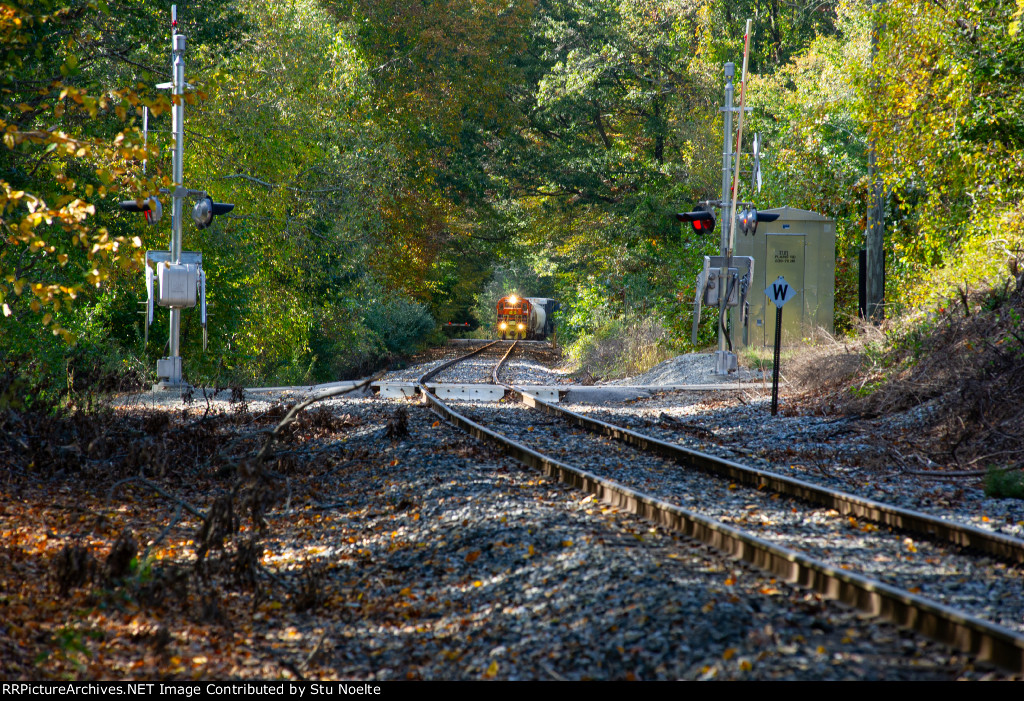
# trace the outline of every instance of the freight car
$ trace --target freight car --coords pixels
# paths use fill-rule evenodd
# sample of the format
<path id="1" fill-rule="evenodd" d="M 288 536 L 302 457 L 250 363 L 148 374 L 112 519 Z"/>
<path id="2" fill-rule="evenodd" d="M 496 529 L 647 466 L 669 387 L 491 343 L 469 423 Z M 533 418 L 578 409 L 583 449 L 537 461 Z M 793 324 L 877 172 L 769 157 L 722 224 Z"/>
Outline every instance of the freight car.
<path id="1" fill-rule="evenodd" d="M 500 298 L 497 304 L 497 334 L 500 339 L 544 340 L 554 333 L 553 313 L 558 309 L 559 304 L 556 300 L 545 298 L 526 298 L 513 294 Z"/>

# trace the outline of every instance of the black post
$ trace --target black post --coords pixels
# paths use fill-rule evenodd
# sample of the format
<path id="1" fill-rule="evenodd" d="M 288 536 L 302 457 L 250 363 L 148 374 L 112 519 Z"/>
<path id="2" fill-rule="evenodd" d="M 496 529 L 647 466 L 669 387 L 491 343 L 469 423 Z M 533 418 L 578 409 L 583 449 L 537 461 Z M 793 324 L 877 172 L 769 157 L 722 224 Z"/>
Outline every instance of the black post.
<path id="1" fill-rule="evenodd" d="M 859 317 L 862 319 L 868 319 L 868 300 L 867 277 L 868 273 L 867 266 L 867 249 L 860 249 L 858 253 L 858 307 Z"/>
<path id="2" fill-rule="evenodd" d="M 778 406 L 778 387 L 782 320 L 782 307 L 778 306 L 776 314 L 776 322 L 774 352 L 772 392 L 771 415 L 776 417 Z"/>

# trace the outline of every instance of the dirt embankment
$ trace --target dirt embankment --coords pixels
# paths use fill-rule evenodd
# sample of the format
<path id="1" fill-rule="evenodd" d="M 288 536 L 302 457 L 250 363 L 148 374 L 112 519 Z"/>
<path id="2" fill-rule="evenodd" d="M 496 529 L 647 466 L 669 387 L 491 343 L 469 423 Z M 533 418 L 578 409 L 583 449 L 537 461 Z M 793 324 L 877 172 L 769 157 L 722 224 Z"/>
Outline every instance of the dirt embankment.
<path id="1" fill-rule="evenodd" d="M 1020 470 L 1024 451 L 1024 405 L 1019 400 L 1024 390 L 1024 275 L 1008 278 L 1002 286 L 975 292 L 961 290 L 959 295 L 934 310 L 863 331 L 856 340 L 846 343 L 834 342 L 805 351 L 791 364 L 790 375 L 797 393 L 788 410 L 803 413 L 851 415 L 874 419 L 890 416 L 912 416 L 917 429 L 904 446 L 913 454 L 905 457 L 924 467 L 983 473 L 992 467 Z"/>

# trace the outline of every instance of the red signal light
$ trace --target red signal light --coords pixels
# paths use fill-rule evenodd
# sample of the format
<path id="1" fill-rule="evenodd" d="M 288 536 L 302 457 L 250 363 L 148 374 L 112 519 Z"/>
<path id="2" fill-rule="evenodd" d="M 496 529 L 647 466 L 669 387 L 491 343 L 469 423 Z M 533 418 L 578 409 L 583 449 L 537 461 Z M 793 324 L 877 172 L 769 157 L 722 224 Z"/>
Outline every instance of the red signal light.
<path id="1" fill-rule="evenodd" d="M 691 223 L 693 227 L 694 232 L 698 234 L 708 234 L 714 231 L 716 224 L 716 219 L 714 214 L 709 205 L 698 205 L 694 211 L 676 214 L 677 220 Z"/>

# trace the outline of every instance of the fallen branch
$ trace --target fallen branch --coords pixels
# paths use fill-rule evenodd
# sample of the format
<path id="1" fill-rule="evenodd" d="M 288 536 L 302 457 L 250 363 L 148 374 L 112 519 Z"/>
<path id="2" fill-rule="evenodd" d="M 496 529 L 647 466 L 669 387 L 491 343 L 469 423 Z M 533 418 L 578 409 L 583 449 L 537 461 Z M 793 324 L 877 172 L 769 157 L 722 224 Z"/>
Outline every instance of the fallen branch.
<path id="1" fill-rule="evenodd" d="M 907 469 L 903 469 L 903 473 L 915 476 L 934 479 L 956 478 L 965 477 L 978 477 L 985 476 L 988 470 L 958 471 L 919 470 Z"/>
<path id="2" fill-rule="evenodd" d="M 182 498 L 166 491 L 157 484 L 143 477 L 135 476 L 120 480 L 112 485 L 108 491 L 108 499 L 112 499 L 114 490 L 119 486 L 131 482 L 138 482 L 152 489 L 162 496 L 180 505 L 205 522 L 208 518 L 201 511 Z"/>
<path id="3" fill-rule="evenodd" d="M 381 373 L 350 387 L 339 387 L 319 394 L 295 405 L 275 428 L 270 433 L 264 445 L 256 456 L 256 461 L 260 463 L 266 459 L 272 447 L 284 429 L 294 421 L 299 413 L 315 403 L 324 399 L 342 395 L 366 388 L 373 382 L 379 379 L 385 373 Z"/>
<path id="4" fill-rule="evenodd" d="M 702 438 L 706 438 L 720 441 L 720 437 L 714 432 L 706 428 L 681 421 L 663 412 L 659 416 L 659 422 L 669 424 L 681 430 L 692 433 Z"/>
<path id="5" fill-rule="evenodd" d="M 161 532 L 146 548 L 139 560 L 140 562 L 144 562 L 148 557 L 151 550 L 160 544 L 163 540 L 176 525 L 180 521 L 181 513 L 183 507 L 183 503 L 178 503 L 176 511 L 173 517 L 166 527 Z"/>

